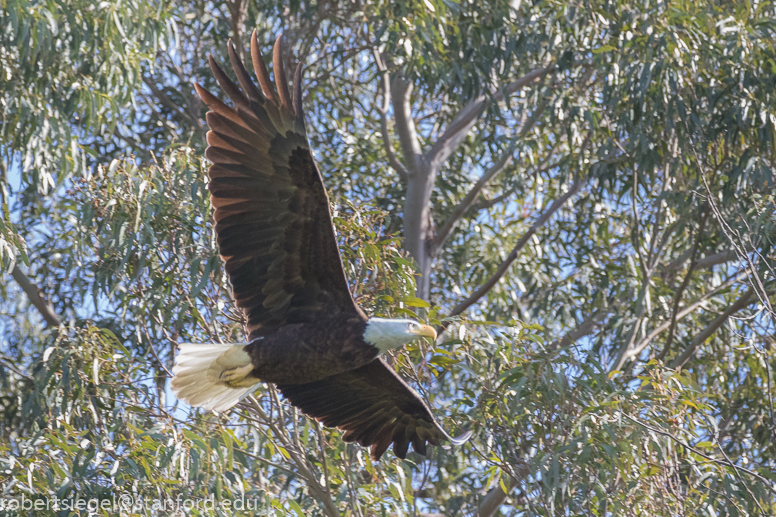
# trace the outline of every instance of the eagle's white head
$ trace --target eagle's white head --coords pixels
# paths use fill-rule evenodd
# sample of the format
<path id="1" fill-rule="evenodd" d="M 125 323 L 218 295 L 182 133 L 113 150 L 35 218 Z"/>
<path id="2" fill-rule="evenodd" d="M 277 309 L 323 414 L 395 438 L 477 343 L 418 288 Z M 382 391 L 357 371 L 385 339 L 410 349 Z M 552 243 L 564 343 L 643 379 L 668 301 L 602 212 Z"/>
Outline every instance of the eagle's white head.
<path id="1" fill-rule="evenodd" d="M 432 326 L 422 324 L 416 321 L 409 319 L 393 319 L 377 318 L 373 317 L 368 320 L 364 335 L 364 339 L 369 343 L 379 349 L 381 353 L 391 349 L 399 348 L 413 340 L 422 337 L 427 337 L 434 341 L 438 335 Z"/>

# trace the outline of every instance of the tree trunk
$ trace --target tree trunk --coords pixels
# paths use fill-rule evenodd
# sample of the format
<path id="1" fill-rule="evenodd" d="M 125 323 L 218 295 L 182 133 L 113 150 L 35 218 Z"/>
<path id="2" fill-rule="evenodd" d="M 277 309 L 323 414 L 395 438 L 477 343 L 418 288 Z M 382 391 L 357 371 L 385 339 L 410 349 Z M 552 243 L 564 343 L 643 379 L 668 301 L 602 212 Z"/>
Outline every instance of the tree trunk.
<path id="1" fill-rule="evenodd" d="M 436 174 L 424 162 L 417 172 L 409 177 L 407 187 L 403 214 L 404 230 L 404 241 L 403 246 L 417 263 L 420 275 L 417 280 L 416 296 L 423 299 L 429 298 L 431 268 L 433 260 L 431 255 L 434 233 L 433 220 L 430 208 L 430 198 Z"/>
<path id="2" fill-rule="evenodd" d="M 407 186 L 403 213 L 404 233 L 404 247 L 418 264 L 420 275 L 417 279 L 416 296 L 428 300 L 430 284 L 432 242 L 434 235 L 430 205 L 430 198 L 436 175 L 436 168 L 432 166 L 423 154 L 411 111 L 411 99 L 413 84 L 400 75 L 396 75 L 391 82 L 390 86 L 396 124 L 396 128 L 407 169 Z"/>

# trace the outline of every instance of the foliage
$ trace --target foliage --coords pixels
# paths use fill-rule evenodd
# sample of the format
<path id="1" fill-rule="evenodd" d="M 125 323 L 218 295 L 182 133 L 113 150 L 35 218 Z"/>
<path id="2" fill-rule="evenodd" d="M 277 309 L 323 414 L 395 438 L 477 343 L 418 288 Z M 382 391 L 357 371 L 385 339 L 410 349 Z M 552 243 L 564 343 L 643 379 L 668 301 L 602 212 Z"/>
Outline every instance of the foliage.
<path id="1" fill-rule="evenodd" d="M 94 137 L 110 135 L 120 122 L 117 115 L 120 109 L 131 102 L 140 83 L 141 64 L 156 52 L 164 29 L 164 4 L 139 0 L 106 3 L 89 0 L 64 0 L 51 3 L 10 0 L 3 3 L 0 19 L 1 30 L 0 48 L 3 70 L 0 80 L 3 111 L 0 127 L 4 157 L 19 160 L 29 185 L 44 193 L 56 188 L 74 171 L 84 171 L 87 166 L 87 149 L 82 145 Z"/>
<path id="2" fill-rule="evenodd" d="M 0 195 L 0 272 L 15 270 L 0 280 L 0 480 L 4 500 L 70 498 L 100 501 L 249 501 L 258 506 L 234 514 L 360 515 L 473 515 L 493 502 L 506 515 L 765 515 L 776 512 L 776 420 L 774 416 L 774 191 L 776 6 L 768 2 L 585 3 L 414 0 L 353 2 L 184 2 L 0 1 Z M 391 453 L 374 465 L 367 453 L 295 411 L 269 386 L 225 417 L 179 407 L 167 388 L 176 342 L 242 341 L 242 318 L 233 305 L 215 241 L 206 184 L 204 107 L 193 93 L 194 80 L 217 92 L 206 63 L 208 52 L 223 64 L 229 37 L 242 48 L 254 26 L 264 50 L 282 29 L 288 61 L 304 60 L 306 121 L 311 144 L 333 202 L 334 221 L 352 293 L 369 314 L 408 315 L 447 327 L 436 346 L 414 344 L 390 359 L 424 396 L 449 431 L 474 430 L 467 445 L 398 461 Z M 408 182 L 403 123 L 385 98 L 385 77 L 411 82 L 410 110 L 422 155 L 427 157 L 470 103 L 481 101 L 477 117 L 433 179 L 427 207 L 431 230 L 452 229 L 435 249 L 429 270 L 418 270 L 404 247 Z M 48 328 L 32 304 L 36 294 L 51 304 L 64 326 Z M 454 308 L 503 268 L 505 273 L 461 315 Z M 507 85 L 544 67 L 547 73 L 512 92 Z M 416 297 L 418 272 L 430 279 L 429 300 Z M 31 294 L 14 279 L 21 273 L 37 286 Z M 477 180 L 508 157 L 478 192 Z M 192 515 L 213 515 L 214 506 L 190 510 Z M 128 515 L 153 514 L 137 505 Z"/>
<path id="3" fill-rule="evenodd" d="M 3 433 L 10 439 L 3 444 L 3 465 L 7 491 L 22 495 L 45 514 L 55 515 L 57 510 L 78 510 L 78 497 L 88 506 L 80 510 L 104 510 L 103 515 L 116 514 L 121 510 L 129 514 L 142 513 L 142 500 L 172 505 L 176 499 L 198 501 L 204 510 L 207 501 L 238 500 L 254 509 L 265 510 L 278 502 L 264 496 L 244 474 L 249 471 L 251 453 L 240 448 L 242 444 L 230 429 L 216 426 L 197 430 L 196 424 L 181 432 L 175 418 L 159 407 L 152 388 L 142 380 L 153 373 L 148 364 L 123 346 L 109 330 L 88 326 L 76 331 L 61 330 L 38 360 L 31 376 L 18 379 L 22 395 L 18 398 L 4 397 Z M 252 511 L 237 511 L 234 515 L 254 515 Z M 5 509 L 16 510 L 11 502 L 7 500 Z M 206 515 L 207 511 L 196 511 L 191 515 Z M 18 497 L 18 505 L 26 504 Z"/>
<path id="4" fill-rule="evenodd" d="M 487 395 L 482 404 L 482 420 L 490 436 L 501 437 L 488 452 L 492 465 L 488 471 L 492 477 L 505 476 L 496 465 L 510 465 L 512 474 L 527 479 L 514 505 L 528 514 L 550 515 L 565 511 L 573 515 L 701 515 L 714 508 L 727 507 L 732 514 L 767 514 L 757 501 L 772 501 L 768 480 L 728 468 L 728 461 L 738 463 L 747 455 L 708 461 L 717 454 L 727 458 L 718 441 L 713 439 L 719 432 L 716 421 L 708 415 L 716 401 L 700 388 L 693 376 L 667 369 L 653 360 L 629 388 L 625 388 L 594 360 L 578 361 L 569 349 L 551 355 L 515 345 L 514 339 L 496 340 L 496 347 L 480 353 L 499 366 L 500 375 L 487 379 Z"/>

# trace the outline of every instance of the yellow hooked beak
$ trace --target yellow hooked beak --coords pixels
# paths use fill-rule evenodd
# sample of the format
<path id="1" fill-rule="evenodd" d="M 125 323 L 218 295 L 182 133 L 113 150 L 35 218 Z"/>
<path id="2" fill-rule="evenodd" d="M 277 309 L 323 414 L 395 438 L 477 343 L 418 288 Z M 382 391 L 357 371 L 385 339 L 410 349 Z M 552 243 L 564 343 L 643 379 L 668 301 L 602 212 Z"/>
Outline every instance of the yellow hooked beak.
<path id="1" fill-rule="evenodd" d="M 437 337 L 437 333 L 434 327 L 427 325 L 421 325 L 418 329 L 411 331 L 416 335 L 430 338 L 433 342 Z"/>

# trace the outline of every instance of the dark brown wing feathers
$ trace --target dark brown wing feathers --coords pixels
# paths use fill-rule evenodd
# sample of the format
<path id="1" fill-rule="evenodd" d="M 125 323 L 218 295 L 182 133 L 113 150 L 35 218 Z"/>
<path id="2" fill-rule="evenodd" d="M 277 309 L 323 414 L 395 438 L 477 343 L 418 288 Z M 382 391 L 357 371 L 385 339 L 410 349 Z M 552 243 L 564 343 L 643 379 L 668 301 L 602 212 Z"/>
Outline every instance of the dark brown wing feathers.
<path id="1" fill-rule="evenodd" d="M 229 106 L 198 85 L 197 92 L 212 111 L 206 115 L 209 126 L 207 157 L 213 164 L 209 172 L 211 197 L 220 251 L 232 284 L 235 301 L 245 314 L 250 339 L 264 334 L 268 328 L 311 321 L 322 310 L 362 314 L 352 300 L 344 273 L 330 216 L 328 199 L 319 173 L 311 155 L 305 133 L 301 101 L 292 106 L 282 64 L 280 39 L 275 43 L 274 68 L 279 94 L 275 93 L 262 59 L 254 33 L 251 41 L 254 65 L 262 90 L 257 89 L 230 41 L 228 48 L 229 58 L 237 83 L 229 77 L 211 56 L 209 62 L 213 75 L 233 104 Z M 301 100 L 301 71 L 295 75 L 294 97 Z"/>
<path id="2" fill-rule="evenodd" d="M 372 446 L 371 455 L 377 461 L 393 442 L 396 457 L 404 458 L 411 443 L 416 453 L 425 454 L 426 444 L 439 445 L 443 442 L 462 443 L 468 438 L 468 434 L 460 438 L 452 438 L 437 424 L 430 410 L 415 391 L 411 388 L 380 358 L 361 368 L 312 383 L 297 385 L 278 385 L 279 389 L 291 403 L 329 427 L 336 427 L 344 431 L 343 440 L 360 443 L 364 447 Z"/>

